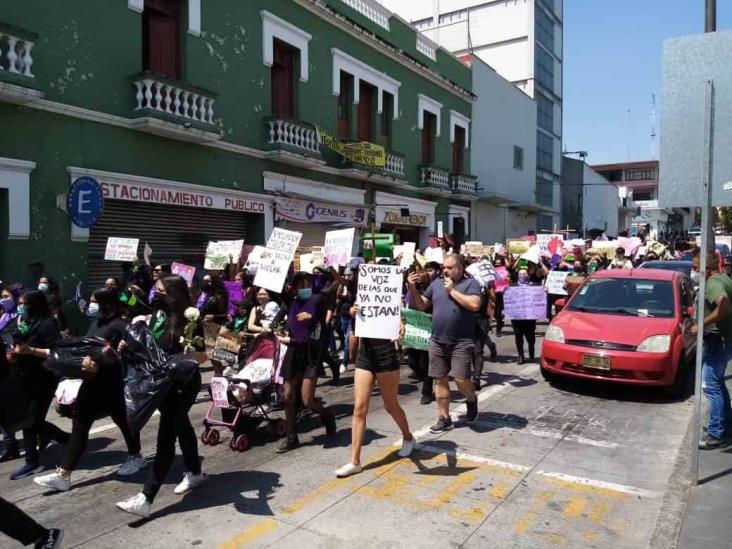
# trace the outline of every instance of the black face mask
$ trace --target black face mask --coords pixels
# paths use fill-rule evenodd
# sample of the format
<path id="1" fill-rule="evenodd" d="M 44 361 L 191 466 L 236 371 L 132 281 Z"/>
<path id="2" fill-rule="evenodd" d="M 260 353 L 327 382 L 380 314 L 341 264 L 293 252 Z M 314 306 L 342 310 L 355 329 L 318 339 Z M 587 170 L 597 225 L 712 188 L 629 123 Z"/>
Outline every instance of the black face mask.
<path id="1" fill-rule="evenodd" d="M 156 294 L 150 303 L 151 307 L 156 310 L 162 310 L 166 309 L 168 305 L 167 305 L 166 301 L 162 295 Z"/>
<path id="2" fill-rule="evenodd" d="M 212 288 L 212 283 L 208 282 L 203 282 L 201 287 L 202 289 L 203 290 L 207 292 L 211 290 Z"/>

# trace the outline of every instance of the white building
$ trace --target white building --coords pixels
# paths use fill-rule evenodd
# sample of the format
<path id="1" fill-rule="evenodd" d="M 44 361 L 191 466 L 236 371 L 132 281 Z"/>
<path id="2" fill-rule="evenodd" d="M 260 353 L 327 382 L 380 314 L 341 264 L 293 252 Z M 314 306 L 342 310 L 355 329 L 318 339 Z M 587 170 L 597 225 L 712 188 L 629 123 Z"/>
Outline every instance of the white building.
<path id="1" fill-rule="evenodd" d="M 562 22 L 563 0 L 379 0 L 386 7 L 411 22 L 428 37 L 459 56 L 472 53 L 493 67 L 497 72 L 536 100 L 537 109 L 535 197 L 533 201 L 552 209 L 536 216 L 537 229 L 550 229 L 559 222 L 561 165 L 563 70 L 563 29 Z"/>
<path id="2" fill-rule="evenodd" d="M 537 226 L 536 215 L 544 208 L 535 202 L 536 144 L 536 102 L 475 56 L 471 61 L 473 91 L 478 96 L 473 106 L 471 132 L 473 146 L 471 150 L 471 170 L 480 179 L 479 199 L 475 203 L 472 217 L 473 223 L 470 233 L 475 239 L 488 243 L 501 242 L 509 238 L 522 236 Z"/>

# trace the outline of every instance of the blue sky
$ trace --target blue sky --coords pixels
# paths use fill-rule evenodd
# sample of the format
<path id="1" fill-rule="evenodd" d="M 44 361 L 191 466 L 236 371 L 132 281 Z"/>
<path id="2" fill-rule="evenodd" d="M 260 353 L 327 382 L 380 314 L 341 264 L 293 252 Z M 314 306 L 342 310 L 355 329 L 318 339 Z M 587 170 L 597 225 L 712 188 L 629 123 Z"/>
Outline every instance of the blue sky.
<path id="1" fill-rule="evenodd" d="M 563 147 L 570 151 L 585 150 L 589 153 L 587 163 L 592 164 L 631 160 L 645 160 L 651 158 L 650 117 L 652 93 L 656 95 L 656 152 L 660 135 L 661 58 L 662 42 L 667 38 L 704 32 L 704 0 L 564 0 L 564 80 Z M 732 0 L 718 0 L 717 26 L 719 30 L 732 29 Z"/>

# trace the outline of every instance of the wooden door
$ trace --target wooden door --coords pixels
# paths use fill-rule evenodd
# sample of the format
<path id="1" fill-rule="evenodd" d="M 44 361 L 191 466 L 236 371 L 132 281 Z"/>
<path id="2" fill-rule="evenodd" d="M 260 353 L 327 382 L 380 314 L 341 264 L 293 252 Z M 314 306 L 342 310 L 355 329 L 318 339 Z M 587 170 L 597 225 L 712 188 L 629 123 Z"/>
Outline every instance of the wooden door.
<path id="1" fill-rule="evenodd" d="M 374 93 L 374 87 L 360 80 L 359 85 L 359 90 L 360 98 L 358 106 L 358 115 L 357 136 L 358 140 L 371 142 L 373 139 Z"/>
<path id="2" fill-rule="evenodd" d="M 155 73 L 172 78 L 180 78 L 181 74 L 180 57 L 180 2 L 176 0 L 146 0 L 142 19 L 143 25 L 143 68 Z"/>

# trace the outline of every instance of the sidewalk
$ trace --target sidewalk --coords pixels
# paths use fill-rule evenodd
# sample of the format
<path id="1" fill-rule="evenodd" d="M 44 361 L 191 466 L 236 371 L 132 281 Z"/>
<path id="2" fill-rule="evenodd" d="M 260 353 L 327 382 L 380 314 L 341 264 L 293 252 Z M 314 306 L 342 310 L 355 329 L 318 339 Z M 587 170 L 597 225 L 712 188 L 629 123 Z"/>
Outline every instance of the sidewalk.
<path id="1" fill-rule="evenodd" d="M 699 465 L 699 485 L 691 488 L 678 546 L 682 549 L 697 549 L 717 547 L 729 547 L 732 543 L 732 484 L 732 445 L 720 449 L 700 452 Z M 732 376 L 727 375 L 727 385 L 732 391 Z"/>

